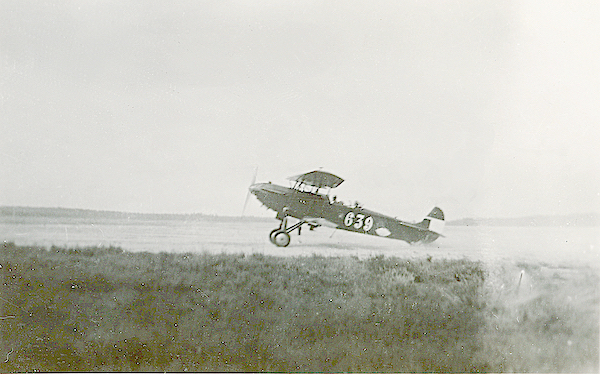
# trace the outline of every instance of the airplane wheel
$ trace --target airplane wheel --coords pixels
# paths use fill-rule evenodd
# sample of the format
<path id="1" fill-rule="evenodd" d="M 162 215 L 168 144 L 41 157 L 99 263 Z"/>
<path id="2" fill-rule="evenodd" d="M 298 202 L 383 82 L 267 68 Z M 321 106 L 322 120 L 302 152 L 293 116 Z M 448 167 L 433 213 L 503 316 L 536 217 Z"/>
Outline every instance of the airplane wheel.
<path id="1" fill-rule="evenodd" d="M 281 231 L 279 230 L 281 229 L 277 228 L 273 230 L 272 230 L 269 235 L 269 238 L 272 243 L 275 244 L 274 237 L 276 232 Z"/>
<path id="2" fill-rule="evenodd" d="M 290 241 L 290 236 L 287 232 L 279 230 L 277 230 L 273 235 L 273 243 L 278 246 L 281 247 L 285 247 L 289 245 Z"/>

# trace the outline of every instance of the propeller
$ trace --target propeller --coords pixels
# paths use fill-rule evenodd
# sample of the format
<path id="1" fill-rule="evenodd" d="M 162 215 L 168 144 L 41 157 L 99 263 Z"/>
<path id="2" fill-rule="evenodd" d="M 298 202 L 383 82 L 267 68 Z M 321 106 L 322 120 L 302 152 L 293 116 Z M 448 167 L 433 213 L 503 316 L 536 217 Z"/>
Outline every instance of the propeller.
<path id="1" fill-rule="evenodd" d="M 242 212 L 241 217 L 244 217 L 244 215 L 248 202 L 250 198 L 251 193 L 249 189 L 248 190 L 245 201 L 244 203 Z M 258 166 L 255 169 L 254 173 L 250 186 L 254 185 L 256 181 Z"/>

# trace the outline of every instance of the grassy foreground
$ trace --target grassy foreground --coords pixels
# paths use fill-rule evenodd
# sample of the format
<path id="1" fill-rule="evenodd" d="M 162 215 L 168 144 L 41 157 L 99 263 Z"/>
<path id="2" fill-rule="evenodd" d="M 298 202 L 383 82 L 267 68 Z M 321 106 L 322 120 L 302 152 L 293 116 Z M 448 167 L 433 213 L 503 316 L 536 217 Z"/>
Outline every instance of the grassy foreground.
<path id="1" fill-rule="evenodd" d="M 525 278 L 519 271 L 524 265 L 490 272 L 480 263 L 463 260 L 412 260 L 378 257 L 368 259 L 309 257 L 282 258 L 258 255 L 131 253 L 115 248 L 34 248 L 5 243 L 0 250 L 0 370 L 6 371 L 286 371 L 416 372 L 587 371 L 598 371 L 598 276 L 593 272 L 584 273 L 585 280 L 575 277 L 573 281 L 539 267 L 526 267 Z M 578 295 L 573 293 L 573 286 L 580 286 Z"/>

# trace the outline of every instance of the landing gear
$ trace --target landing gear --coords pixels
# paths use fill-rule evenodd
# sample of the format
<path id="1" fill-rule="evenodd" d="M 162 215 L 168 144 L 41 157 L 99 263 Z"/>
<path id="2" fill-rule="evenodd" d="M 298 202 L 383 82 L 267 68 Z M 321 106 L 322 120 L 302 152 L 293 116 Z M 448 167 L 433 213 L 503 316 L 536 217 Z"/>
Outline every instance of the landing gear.
<path id="1" fill-rule="evenodd" d="M 269 235 L 269 238 L 272 243 L 275 244 L 274 237 L 276 232 L 281 231 L 280 228 L 275 228 L 277 229 L 272 230 Z"/>
<path id="2" fill-rule="evenodd" d="M 281 224 L 280 227 L 275 229 L 270 232 L 269 237 L 270 241 L 277 246 L 281 247 L 285 247 L 289 245 L 291 239 L 289 233 L 296 229 L 300 232 L 301 226 L 307 222 L 301 220 L 301 221 L 287 228 L 287 215 L 284 214 L 288 211 L 284 209 L 281 220 Z M 279 219 L 279 213 L 278 216 Z"/>
<path id="3" fill-rule="evenodd" d="M 290 241 L 290 236 L 286 231 L 278 230 L 273 234 L 272 238 L 272 242 L 276 245 L 280 247 L 285 247 L 289 245 Z"/>

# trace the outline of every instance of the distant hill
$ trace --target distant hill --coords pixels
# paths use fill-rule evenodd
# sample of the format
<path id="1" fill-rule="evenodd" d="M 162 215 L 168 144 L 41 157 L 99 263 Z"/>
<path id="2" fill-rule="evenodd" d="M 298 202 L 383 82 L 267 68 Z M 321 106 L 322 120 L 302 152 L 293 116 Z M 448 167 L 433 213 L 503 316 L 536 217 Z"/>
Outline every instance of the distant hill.
<path id="1" fill-rule="evenodd" d="M 5 206 L 0 206 L 0 217 L 12 217 L 16 218 L 35 217 L 87 219 L 126 219 L 149 220 L 202 220 L 206 219 L 217 220 L 240 220 L 240 217 L 233 217 L 209 215 L 199 213 L 183 214 L 168 214 L 136 213 L 112 211 L 104 211 L 84 209 Z M 557 216 L 540 215 L 514 218 L 467 218 L 445 222 L 449 226 L 542 226 L 591 227 L 600 226 L 600 213 L 586 213 Z M 268 217 L 244 217 L 243 220 L 273 220 Z"/>
<path id="2" fill-rule="evenodd" d="M 600 213 L 587 213 L 564 215 L 539 215 L 514 218 L 467 218 L 446 222 L 450 226 L 507 226 L 548 227 L 560 226 L 571 227 L 589 227 L 600 226 Z"/>
<path id="3" fill-rule="evenodd" d="M 182 214 L 163 214 L 141 213 L 91 210 L 87 209 L 57 208 L 34 207 L 0 206 L 0 217 L 44 217 L 55 218 L 59 217 L 64 218 L 87 219 L 127 219 L 150 220 L 191 220 L 214 219 L 228 220 L 233 219 L 240 219 L 240 217 L 231 217 L 201 214 L 202 213 Z M 244 219 L 255 220 L 261 220 L 265 218 L 253 217 L 244 217 Z"/>

